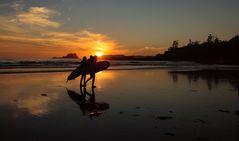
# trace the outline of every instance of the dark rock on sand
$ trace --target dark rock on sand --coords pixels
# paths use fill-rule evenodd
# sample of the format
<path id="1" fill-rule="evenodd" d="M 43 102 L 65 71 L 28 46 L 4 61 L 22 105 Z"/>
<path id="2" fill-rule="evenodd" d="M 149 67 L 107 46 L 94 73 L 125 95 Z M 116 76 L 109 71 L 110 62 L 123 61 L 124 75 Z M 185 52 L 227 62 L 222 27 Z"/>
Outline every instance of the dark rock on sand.
<path id="1" fill-rule="evenodd" d="M 169 133 L 164 133 L 164 135 L 169 136 L 175 136 L 175 134 L 173 133 L 171 133 L 167 132 Z"/>
<path id="2" fill-rule="evenodd" d="M 135 109 L 141 109 L 141 107 L 135 107 Z"/>
<path id="3" fill-rule="evenodd" d="M 239 115 L 239 111 L 235 111 L 235 113 L 238 117 Z"/>
<path id="4" fill-rule="evenodd" d="M 41 96 L 47 96 L 47 94 L 41 94 Z"/>
<path id="5" fill-rule="evenodd" d="M 202 123 L 206 124 L 207 122 L 203 120 L 199 119 L 197 119 L 192 122 L 198 123 Z"/>
<path id="6" fill-rule="evenodd" d="M 155 118 L 157 120 L 168 120 L 174 118 L 170 116 L 160 116 Z"/>
<path id="7" fill-rule="evenodd" d="M 18 102 L 18 100 L 16 99 L 12 100 L 15 102 Z"/>
<path id="8" fill-rule="evenodd" d="M 226 110 L 219 109 L 218 111 L 221 112 L 226 113 L 230 113 L 230 111 Z"/>

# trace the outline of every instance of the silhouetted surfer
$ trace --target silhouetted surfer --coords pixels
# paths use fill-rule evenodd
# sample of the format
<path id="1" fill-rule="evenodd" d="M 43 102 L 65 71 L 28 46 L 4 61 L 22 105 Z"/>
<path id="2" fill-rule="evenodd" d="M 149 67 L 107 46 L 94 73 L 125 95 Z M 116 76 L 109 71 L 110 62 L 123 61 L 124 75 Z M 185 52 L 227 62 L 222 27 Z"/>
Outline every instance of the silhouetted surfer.
<path id="1" fill-rule="evenodd" d="M 87 79 L 85 83 L 86 86 L 87 82 L 91 80 L 92 78 L 92 88 L 96 88 L 95 84 L 94 86 L 95 78 L 95 72 L 97 60 L 97 56 L 90 56 L 90 58 L 88 62 L 87 63 L 87 64 L 91 71 L 90 76 L 91 77 Z"/>
<path id="2" fill-rule="evenodd" d="M 81 76 L 81 80 L 80 85 L 85 87 L 88 84 L 86 83 L 92 79 L 92 88 L 95 88 L 94 84 L 95 80 L 95 73 L 105 70 L 110 66 L 110 63 L 107 61 L 101 61 L 97 62 L 97 57 L 95 56 L 91 56 L 87 61 L 85 56 L 84 58 L 83 58 L 81 63 L 82 63 L 81 65 L 76 68 L 76 69 L 71 72 L 67 78 L 67 82 L 69 80 L 73 80 L 78 77 Z M 85 81 L 87 73 L 88 74 L 90 74 L 90 78 Z M 82 84 L 83 82 L 84 79 L 84 85 Z"/>
<path id="3" fill-rule="evenodd" d="M 80 82 L 80 85 L 81 87 L 86 85 L 86 74 L 82 74 Z M 80 67 L 82 68 L 87 67 L 87 58 L 84 56 L 81 62 L 81 66 Z M 82 82 L 84 79 L 84 84 L 82 84 Z"/>

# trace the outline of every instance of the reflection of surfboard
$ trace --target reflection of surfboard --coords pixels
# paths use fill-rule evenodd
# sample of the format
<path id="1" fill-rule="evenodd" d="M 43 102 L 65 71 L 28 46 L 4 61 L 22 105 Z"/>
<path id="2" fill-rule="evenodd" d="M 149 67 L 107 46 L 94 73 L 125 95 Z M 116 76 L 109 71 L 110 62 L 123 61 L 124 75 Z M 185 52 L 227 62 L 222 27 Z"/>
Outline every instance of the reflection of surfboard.
<path id="1" fill-rule="evenodd" d="M 92 66 L 86 66 L 85 68 L 79 67 L 78 67 L 69 75 L 67 79 L 70 80 L 72 80 L 78 77 L 83 74 L 85 74 L 96 73 L 107 69 L 110 65 L 111 64 L 107 61 L 99 61 L 99 63 L 98 61 L 94 67 Z"/>
<path id="2" fill-rule="evenodd" d="M 90 98 L 88 101 L 85 96 L 87 95 L 85 94 L 84 95 L 81 91 L 81 94 L 76 93 L 75 91 L 69 90 L 67 89 L 68 96 L 77 104 L 79 105 L 81 110 L 82 110 L 83 115 L 87 115 L 91 117 L 98 116 L 102 114 L 103 113 L 99 111 L 103 111 L 106 110 L 110 108 L 110 105 L 108 103 L 102 102 L 91 101 L 90 99 L 95 99 L 95 94 L 94 96 L 93 91 L 91 95 L 90 93 Z M 84 93 L 88 93 L 89 92 L 84 91 Z M 93 96 L 94 98 L 92 98 Z"/>

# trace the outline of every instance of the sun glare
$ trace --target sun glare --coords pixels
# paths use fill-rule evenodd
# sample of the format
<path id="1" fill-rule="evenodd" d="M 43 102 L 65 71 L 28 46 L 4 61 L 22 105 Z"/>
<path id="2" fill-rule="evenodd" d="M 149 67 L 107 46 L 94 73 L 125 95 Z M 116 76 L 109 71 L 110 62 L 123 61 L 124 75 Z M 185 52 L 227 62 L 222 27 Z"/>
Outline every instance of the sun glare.
<path id="1" fill-rule="evenodd" d="M 103 56 L 103 52 L 97 52 L 94 54 L 98 57 L 99 57 Z"/>

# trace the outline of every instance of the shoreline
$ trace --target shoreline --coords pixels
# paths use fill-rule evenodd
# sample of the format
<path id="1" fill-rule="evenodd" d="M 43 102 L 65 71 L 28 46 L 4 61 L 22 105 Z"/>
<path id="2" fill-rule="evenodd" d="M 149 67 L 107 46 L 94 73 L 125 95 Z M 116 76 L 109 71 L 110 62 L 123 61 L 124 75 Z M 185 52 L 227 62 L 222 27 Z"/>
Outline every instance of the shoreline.
<path id="1" fill-rule="evenodd" d="M 129 70 L 148 70 L 167 69 L 173 71 L 190 71 L 207 70 L 238 70 L 239 72 L 239 66 L 235 65 L 205 65 L 187 66 L 155 66 L 151 65 L 147 66 L 133 66 L 127 65 L 129 66 L 113 66 L 106 70 L 104 71 L 110 71 Z M 29 73 L 47 73 L 66 72 L 70 72 L 76 69 L 74 68 L 61 68 L 50 67 L 46 68 L 16 68 L 4 69 L 0 69 L 0 74 L 12 74 Z"/>

